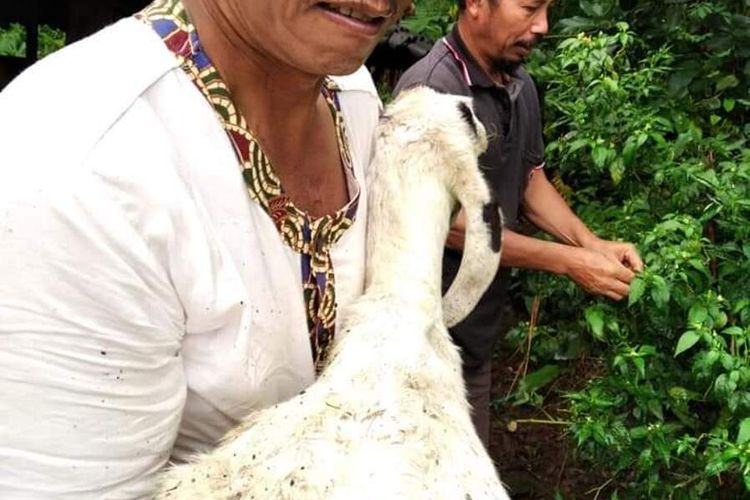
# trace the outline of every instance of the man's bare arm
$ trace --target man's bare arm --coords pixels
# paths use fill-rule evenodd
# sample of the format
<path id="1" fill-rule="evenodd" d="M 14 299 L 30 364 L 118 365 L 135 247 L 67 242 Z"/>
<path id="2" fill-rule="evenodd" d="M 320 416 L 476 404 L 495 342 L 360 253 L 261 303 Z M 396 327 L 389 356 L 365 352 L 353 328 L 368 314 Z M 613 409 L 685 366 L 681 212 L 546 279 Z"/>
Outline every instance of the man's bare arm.
<path id="1" fill-rule="evenodd" d="M 506 228 L 503 237 L 503 249 L 501 266 L 534 269 L 568 276 L 588 292 L 603 295 L 615 300 L 620 300 L 629 294 L 629 284 L 643 265 L 634 246 L 628 243 L 603 240 L 592 233 L 588 228 L 573 212 L 562 197 L 547 179 L 542 170 L 534 170 L 525 191 L 522 207 L 526 216 L 541 229 L 555 238 L 558 242 L 547 241 L 519 234 Z M 463 246 L 464 219 L 460 211 L 451 228 L 446 245 L 451 248 L 461 250 Z"/>

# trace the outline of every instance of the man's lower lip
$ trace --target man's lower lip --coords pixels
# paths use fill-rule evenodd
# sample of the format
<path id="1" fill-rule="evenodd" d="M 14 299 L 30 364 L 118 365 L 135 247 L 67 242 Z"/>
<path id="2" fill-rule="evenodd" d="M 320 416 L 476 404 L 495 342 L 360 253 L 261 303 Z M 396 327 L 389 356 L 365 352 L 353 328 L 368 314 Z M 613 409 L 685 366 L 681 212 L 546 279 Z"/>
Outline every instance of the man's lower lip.
<path id="1" fill-rule="evenodd" d="M 370 36 L 379 34 L 383 21 L 378 22 L 380 23 L 369 23 L 357 20 L 323 7 L 318 7 L 325 14 L 334 21 L 341 25 L 345 26 L 361 34 Z"/>

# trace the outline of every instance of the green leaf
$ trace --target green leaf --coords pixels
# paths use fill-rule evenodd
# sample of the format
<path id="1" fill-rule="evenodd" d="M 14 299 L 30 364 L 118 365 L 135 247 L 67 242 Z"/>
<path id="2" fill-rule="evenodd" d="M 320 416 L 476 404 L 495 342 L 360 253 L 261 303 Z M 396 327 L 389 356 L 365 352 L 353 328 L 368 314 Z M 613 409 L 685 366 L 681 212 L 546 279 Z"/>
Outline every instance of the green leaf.
<path id="1" fill-rule="evenodd" d="M 649 431 L 647 426 L 638 426 L 630 429 L 629 432 L 631 439 L 643 439 L 648 435 Z"/>
<path id="2" fill-rule="evenodd" d="M 743 419 L 740 424 L 736 442 L 739 444 L 743 444 L 750 441 L 750 417 Z"/>
<path id="3" fill-rule="evenodd" d="M 672 96 L 676 96 L 686 89 L 700 73 L 700 69 L 696 67 L 690 67 L 676 72 L 669 77 L 668 86 L 668 91 Z"/>
<path id="4" fill-rule="evenodd" d="M 716 90 L 720 92 L 729 88 L 736 87 L 739 83 L 738 78 L 732 74 L 728 74 L 730 75 L 726 75 L 717 82 L 716 86 Z"/>
<path id="5" fill-rule="evenodd" d="M 582 31 L 587 31 L 596 28 L 600 26 L 596 20 L 580 16 L 572 16 L 574 17 L 567 18 L 560 21 L 559 24 L 563 31 L 568 33 Z"/>
<path id="6" fill-rule="evenodd" d="M 644 345 L 640 347 L 639 347 L 637 352 L 641 355 L 644 356 L 652 355 L 656 355 L 658 351 L 656 347 L 652 345 Z"/>
<path id="7" fill-rule="evenodd" d="M 703 305 L 699 304 L 694 304 L 690 309 L 688 316 L 688 322 L 691 327 L 697 326 L 701 326 L 708 317 L 708 310 Z"/>
<path id="8" fill-rule="evenodd" d="M 631 306 L 639 301 L 643 295 L 645 291 L 646 287 L 646 281 L 640 277 L 636 277 L 630 284 L 629 299 L 628 305 Z"/>
<path id="9" fill-rule="evenodd" d="M 651 291 L 651 296 L 655 304 L 660 308 L 664 308 L 668 303 L 670 299 L 670 288 L 669 286 L 662 276 L 653 275 L 653 285 Z"/>
<path id="10" fill-rule="evenodd" d="M 598 145 L 593 149 L 592 154 L 592 159 L 594 163 L 597 167 L 603 168 L 612 156 L 612 151 L 607 147 L 602 145 Z"/>
<path id="11" fill-rule="evenodd" d="M 618 159 L 618 160 L 612 163 L 609 168 L 611 178 L 614 184 L 615 185 L 619 185 L 623 178 L 624 171 L 625 169 L 622 161 Z"/>
<path id="12" fill-rule="evenodd" d="M 719 351 L 719 359 L 722 366 L 725 370 L 733 370 L 737 362 L 734 356 L 728 353 Z M 738 375 L 734 375 L 735 383 Z M 731 373 L 739 373 L 734 371 Z"/>
<path id="13" fill-rule="evenodd" d="M 724 110 L 728 113 L 732 111 L 735 108 L 736 104 L 736 99 L 727 98 L 723 100 L 723 104 Z"/>
<path id="14" fill-rule="evenodd" d="M 631 136 L 626 142 L 623 148 L 622 155 L 623 161 L 625 166 L 630 166 L 634 163 L 637 152 L 639 147 L 637 143 L 637 139 L 635 137 Z"/>
<path id="15" fill-rule="evenodd" d="M 580 138 L 571 142 L 568 146 L 568 152 L 572 153 L 582 148 L 591 144 L 590 140 L 586 138 Z"/>
<path id="16" fill-rule="evenodd" d="M 602 85 L 604 85 L 606 89 L 612 92 L 615 92 L 619 90 L 619 84 L 617 80 L 610 77 L 604 77 L 602 80 Z"/>
<path id="17" fill-rule="evenodd" d="M 744 331 L 741 327 L 735 326 L 730 326 L 722 331 L 722 333 L 726 335 L 733 336 L 741 337 L 744 335 Z"/>
<path id="18" fill-rule="evenodd" d="M 701 395 L 695 392 L 679 386 L 674 386 L 668 389 L 668 393 L 671 397 L 678 400 L 692 401 L 701 400 Z"/>
<path id="19" fill-rule="evenodd" d="M 612 8 L 612 2 L 605 0 L 579 0 L 579 5 L 581 9 L 586 15 L 597 18 L 601 18 L 607 14 Z"/>
<path id="20" fill-rule="evenodd" d="M 604 340 L 604 311 L 598 306 L 591 306 L 586 309 L 584 313 L 586 321 L 594 337 L 599 340 Z"/>
<path id="21" fill-rule="evenodd" d="M 728 321 L 728 317 L 726 313 L 722 311 L 719 311 L 713 315 L 714 321 L 714 327 L 718 329 L 722 328 L 726 325 Z"/>
<path id="22" fill-rule="evenodd" d="M 559 367 L 555 365 L 545 365 L 545 366 L 533 372 L 526 375 L 519 385 L 519 392 L 529 392 L 534 391 L 548 384 L 558 376 L 559 372 Z"/>
<path id="23" fill-rule="evenodd" d="M 658 399 L 650 399 L 647 404 L 648 410 L 656 417 L 660 420 L 664 421 L 663 409 L 661 404 Z"/>
<path id="24" fill-rule="evenodd" d="M 700 334 L 693 330 L 688 330 L 682 335 L 678 341 L 675 351 L 674 355 L 675 357 L 679 355 L 694 346 L 700 339 Z"/>
<path id="25" fill-rule="evenodd" d="M 643 358 L 639 357 L 636 357 L 631 359 L 638 372 L 638 374 L 641 378 L 645 378 L 645 362 Z"/>

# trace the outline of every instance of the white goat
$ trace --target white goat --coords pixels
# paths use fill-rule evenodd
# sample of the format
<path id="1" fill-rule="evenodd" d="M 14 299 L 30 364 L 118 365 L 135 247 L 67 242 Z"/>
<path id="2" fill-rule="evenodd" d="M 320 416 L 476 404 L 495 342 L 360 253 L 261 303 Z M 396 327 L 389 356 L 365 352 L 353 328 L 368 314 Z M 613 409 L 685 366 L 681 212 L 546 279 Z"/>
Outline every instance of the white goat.
<path id="1" fill-rule="evenodd" d="M 424 499 L 508 499 L 490 459 L 474 431 L 465 394 L 459 352 L 450 339 L 443 318 L 452 326 L 471 310 L 495 275 L 500 255 L 501 217 L 476 162 L 486 145 L 486 133 L 471 111 L 469 98 L 443 95 L 423 87 L 406 92 L 387 108 L 378 129 L 375 157 L 371 164 L 366 293 L 346 312 L 342 337 L 326 370 L 308 390 L 288 401 L 250 415 L 216 450 L 164 473 L 157 498 L 202 499 Z M 441 266 L 443 247 L 457 199 L 464 208 L 467 221 L 467 235 L 462 266 L 441 308 Z"/>

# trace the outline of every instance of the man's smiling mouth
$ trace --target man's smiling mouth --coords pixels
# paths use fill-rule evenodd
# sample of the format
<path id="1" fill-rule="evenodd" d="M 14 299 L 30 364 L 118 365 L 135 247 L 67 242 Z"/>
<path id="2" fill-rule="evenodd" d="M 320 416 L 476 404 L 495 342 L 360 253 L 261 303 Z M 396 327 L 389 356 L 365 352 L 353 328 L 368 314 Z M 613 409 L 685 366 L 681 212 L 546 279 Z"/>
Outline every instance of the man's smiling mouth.
<path id="1" fill-rule="evenodd" d="M 339 6 L 327 3 L 321 3 L 320 6 L 326 10 L 330 11 L 348 18 L 371 25 L 381 25 L 387 18 L 383 15 L 378 15 L 374 16 L 346 5 Z"/>

